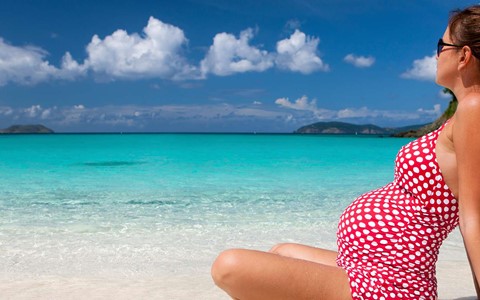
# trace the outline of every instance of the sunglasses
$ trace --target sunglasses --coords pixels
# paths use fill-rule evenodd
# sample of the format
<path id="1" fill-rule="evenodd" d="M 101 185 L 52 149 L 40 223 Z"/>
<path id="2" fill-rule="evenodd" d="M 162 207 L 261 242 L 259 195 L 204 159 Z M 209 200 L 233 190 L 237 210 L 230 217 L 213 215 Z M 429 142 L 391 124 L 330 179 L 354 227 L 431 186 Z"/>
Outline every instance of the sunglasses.
<path id="1" fill-rule="evenodd" d="M 464 46 L 462 46 L 453 44 L 445 43 L 441 37 L 438 41 L 437 46 L 437 56 L 439 56 L 442 51 L 445 45 L 446 46 L 450 46 L 459 48 Z"/>

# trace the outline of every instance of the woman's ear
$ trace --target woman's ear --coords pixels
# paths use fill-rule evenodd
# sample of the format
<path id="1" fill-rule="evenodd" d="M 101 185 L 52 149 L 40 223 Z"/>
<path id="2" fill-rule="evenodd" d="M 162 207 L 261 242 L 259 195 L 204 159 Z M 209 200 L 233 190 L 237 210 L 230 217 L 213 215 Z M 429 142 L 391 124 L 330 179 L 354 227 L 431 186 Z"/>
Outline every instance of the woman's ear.
<path id="1" fill-rule="evenodd" d="M 473 56 L 471 48 L 468 46 L 464 46 L 460 49 L 458 59 L 458 69 L 461 70 L 467 67 L 467 66 L 473 59 L 472 54 Z"/>

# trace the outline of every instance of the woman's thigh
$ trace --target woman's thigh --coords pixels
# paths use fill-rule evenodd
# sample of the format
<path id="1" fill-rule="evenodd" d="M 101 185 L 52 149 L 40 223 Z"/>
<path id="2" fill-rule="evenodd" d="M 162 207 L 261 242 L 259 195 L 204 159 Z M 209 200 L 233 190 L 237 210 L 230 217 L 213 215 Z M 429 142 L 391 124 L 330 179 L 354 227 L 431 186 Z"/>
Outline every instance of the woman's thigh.
<path id="1" fill-rule="evenodd" d="M 300 259 L 286 257 L 271 253 L 258 251 L 238 249 L 232 249 L 221 253 L 212 266 L 212 275 L 216 284 L 235 299 L 246 300 L 266 300 L 273 299 L 277 300 L 330 299 L 351 299 L 348 278 L 344 270 L 335 266 L 330 266 Z"/>

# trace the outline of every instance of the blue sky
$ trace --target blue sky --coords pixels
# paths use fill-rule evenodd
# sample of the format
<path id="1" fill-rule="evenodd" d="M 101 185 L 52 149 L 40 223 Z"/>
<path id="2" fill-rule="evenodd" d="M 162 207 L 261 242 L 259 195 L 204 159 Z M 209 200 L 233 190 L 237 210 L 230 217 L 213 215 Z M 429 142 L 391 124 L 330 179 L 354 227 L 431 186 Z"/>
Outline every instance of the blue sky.
<path id="1" fill-rule="evenodd" d="M 434 52 L 438 38 L 442 36 L 451 10 L 474 4 L 470 1 L 437 1 L 433 0 L 403 1 L 251 0 L 235 1 L 211 0 L 143 1 L 121 0 L 114 1 L 90 0 L 1 0 L 0 19 L 0 129 L 15 124 L 43 124 L 59 132 L 85 131 L 102 132 L 120 131 L 169 132 L 290 132 L 301 126 L 320 121 L 342 121 L 360 124 L 371 123 L 383 126 L 399 126 L 431 122 L 445 109 L 449 101 L 434 82 L 436 63 Z"/>

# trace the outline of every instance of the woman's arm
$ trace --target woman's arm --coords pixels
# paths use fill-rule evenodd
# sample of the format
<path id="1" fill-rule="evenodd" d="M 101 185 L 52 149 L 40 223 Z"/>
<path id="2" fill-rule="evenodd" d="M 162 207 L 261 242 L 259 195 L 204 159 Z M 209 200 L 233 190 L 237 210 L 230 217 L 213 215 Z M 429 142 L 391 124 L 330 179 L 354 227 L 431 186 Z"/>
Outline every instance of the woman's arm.
<path id="1" fill-rule="evenodd" d="M 467 252 L 467 257 L 470 264 L 473 280 L 475 288 L 476 294 L 477 294 L 477 298 L 480 298 L 480 288 L 478 283 L 476 279 L 476 276 L 472 267 L 471 261 L 469 256 Z"/>
<path id="2" fill-rule="evenodd" d="M 477 288 L 480 278 L 480 172 L 480 94 L 468 96 L 459 103 L 455 116 L 455 122 L 453 126 L 453 139 L 457 163 L 458 173 L 458 194 L 459 208 L 460 228 L 464 241 L 471 268 L 474 275 L 475 285 Z"/>

